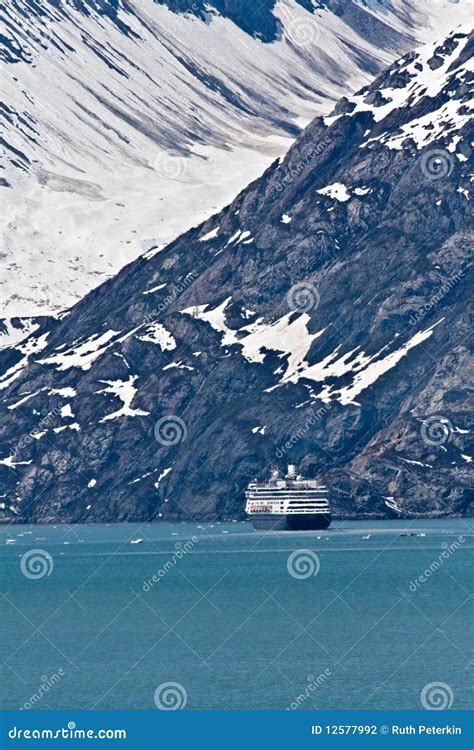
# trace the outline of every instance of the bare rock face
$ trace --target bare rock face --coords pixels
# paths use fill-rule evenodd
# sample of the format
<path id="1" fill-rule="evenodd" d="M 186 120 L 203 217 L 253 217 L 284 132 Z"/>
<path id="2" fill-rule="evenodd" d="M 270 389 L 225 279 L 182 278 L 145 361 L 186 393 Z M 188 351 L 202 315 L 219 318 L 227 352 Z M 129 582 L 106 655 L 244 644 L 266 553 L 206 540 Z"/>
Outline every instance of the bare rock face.
<path id="1" fill-rule="evenodd" d="M 472 440 L 468 418 L 472 406 L 470 342 L 472 128 L 467 105 L 471 96 L 467 61 L 472 54 L 472 34 L 459 29 L 440 42 L 403 57 L 360 93 L 344 100 L 331 117 L 314 119 L 281 162 L 276 162 L 222 211 L 160 251 L 151 249 L 56 320 L 46 320 L 25 340 L 0 352 L 1 412 L 0 497 L 2 519 L 24 521 L 84 521 L 242 517 L 243 489 L 254 475 L 266 475 L 271 467 L 298 462 L 306 475 L 320 477 L 331 489 L 333 512 L 340 517 L 383 517 L 388 514 L 459 515 L 469 513 L 472 496 Z"/>

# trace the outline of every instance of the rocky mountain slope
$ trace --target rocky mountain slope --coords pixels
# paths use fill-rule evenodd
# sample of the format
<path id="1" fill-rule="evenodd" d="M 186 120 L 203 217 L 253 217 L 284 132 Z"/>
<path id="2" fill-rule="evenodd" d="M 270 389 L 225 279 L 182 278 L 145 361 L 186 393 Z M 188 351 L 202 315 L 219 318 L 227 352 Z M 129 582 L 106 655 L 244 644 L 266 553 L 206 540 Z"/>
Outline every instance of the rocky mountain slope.
<path id="1" fill-rule="evenodd" d="M 463 28 L 400 59 L 356 95 L 341 100 L 329 116 L 316 118 L 290 149 L 226 208 L 162 249 L 151 249 L 54 321 L 46 321 L 25 341 L 1 352 L 0 481 L 4 520 L 75 521 L 240 517 L 244 508 L 243 489 L 254 475 L 266 475 L 271 467 L 299 462 L 304 472 L 330 485 L 333 509 L 339 516 L 379 517 L 398 511 L 431 515 L 468 513 L 472 495 L 472 436 L 468 422 L 472 402 L 470 344 L 472 142 L 472 33 Z"/>
<path id="2" fill-rule="evenodd" d="M 0 187 L 3 220 L 0 277 L 0 316 L 7 329 L 20 326 L 12 318 L 46 315 L 63 310 L 153 245 L 164 245 L 226 204 L 277 157 L 285 153 L 296 135 L 317 114 L 326 114 L 342 94 L 355 91 L 400 54 L 456 25 L 473 10 L 471 0 L 421 2 L 417 0 L 317 0 L 265 0 L 256 4 L 247 0 L 197 0 L 5 0 L 0 9 L 2 76 Z M 0 346 L 7 341 L 0 323 Z"/>

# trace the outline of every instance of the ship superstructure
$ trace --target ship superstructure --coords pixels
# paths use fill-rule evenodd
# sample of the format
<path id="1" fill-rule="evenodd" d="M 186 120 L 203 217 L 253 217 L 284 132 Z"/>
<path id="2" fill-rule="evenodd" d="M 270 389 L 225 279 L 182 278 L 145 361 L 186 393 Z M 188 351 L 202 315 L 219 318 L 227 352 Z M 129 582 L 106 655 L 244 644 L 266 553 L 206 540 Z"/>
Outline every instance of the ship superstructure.
<path id="1" fill-rule="evenodd" d="M 295 530 L 325 529 L 331 524 L 331 515 L 327 488 L 314 479 L 308 479 L 298 474 L 296 465 L 289 465 L 286 477 L 281 477 L 277 470 L 273 471 L 269 480 L 262 482 L 254 481 L 249 484 L 246 493 L 246 513 L 256 529 Z"/>

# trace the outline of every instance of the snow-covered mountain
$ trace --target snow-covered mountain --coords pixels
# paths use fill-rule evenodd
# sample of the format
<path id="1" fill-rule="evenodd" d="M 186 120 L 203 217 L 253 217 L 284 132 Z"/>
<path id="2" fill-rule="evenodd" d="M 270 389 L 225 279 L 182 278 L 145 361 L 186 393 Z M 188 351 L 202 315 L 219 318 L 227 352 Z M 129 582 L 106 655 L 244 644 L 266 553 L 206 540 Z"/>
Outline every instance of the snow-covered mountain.
<path id="1" fill-rule="evenodd" d="M 44 315 L 64 309 L 152 246 L 163 246 L 184 231 L 220 209 L 277 157 L 285 153 L 298 131 L 317 114 L 327 113 L 341 95 L 358 89 L 399 54 L 455 26 L 472 12 L 473 1 L 422 0 L 266 0 L 255 5 L 251 0 L 160 0 L 5 0 L 0 7 L 2 74 L 2 167 L 0 174 L 3 226 L 0 278 L 0 319 Z M 19 321 L 6 320 L 3 343 L 12 341 L 11 328 L 21 329 Z"/>
<path id="2" fill-rule="evenodd" d="M 468 513 L 472 497 L 473 436 L 469 426 L 472 310 L 472 145 L 473 32 L 460 28 L 439 41 L 404 56 L 356 95 L 342 98 L 328 116 L 316 118 L 297 140 L 284 159 L 278 159 L 228 206 L 160 251 L 151 249 L 55 320 L 46 321 L 25 341 L 0 353 L 0 442 L 0 482 L 4 520 L 79 521 L 236 516 L 243 512 L 243 488 L 255 474 L 266 474 L 271 466 L 300 462 L 305 474 L 322 477 L 330 487 L 332 508 L 340 515 L 379 516 L 398 510 L 431 515 Z"/>

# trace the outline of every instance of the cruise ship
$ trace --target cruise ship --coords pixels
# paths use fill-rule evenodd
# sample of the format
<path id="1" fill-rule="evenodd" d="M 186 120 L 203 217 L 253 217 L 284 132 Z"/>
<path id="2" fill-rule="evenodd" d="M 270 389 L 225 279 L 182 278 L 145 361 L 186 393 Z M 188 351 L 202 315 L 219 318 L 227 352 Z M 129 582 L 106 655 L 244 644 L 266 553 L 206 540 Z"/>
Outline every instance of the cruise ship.
<path id="1" fill-rule="evenodd" d="M 254 481 L 249 484 L 246 493 L 246 514 L 256 530 L 315 530 L 328 528 L 331 522 L 331 516 L 327 488 L 321 485 L 315 480 L 305 478 L 298 474 L 296 465 L 289 465 L 286 476 L 282 478 L 276 469 L 268 481 L 260 482 Z"/>

